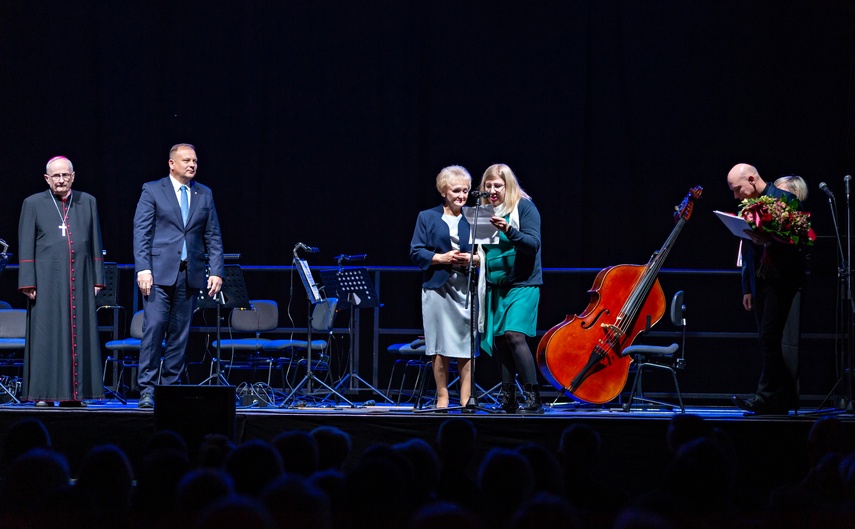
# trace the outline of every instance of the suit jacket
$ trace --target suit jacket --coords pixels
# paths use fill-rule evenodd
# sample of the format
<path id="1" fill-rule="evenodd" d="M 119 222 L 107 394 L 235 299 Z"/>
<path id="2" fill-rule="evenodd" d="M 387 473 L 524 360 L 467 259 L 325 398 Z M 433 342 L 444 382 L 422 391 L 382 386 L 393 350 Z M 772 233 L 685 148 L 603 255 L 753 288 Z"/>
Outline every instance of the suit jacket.
<path id="1" fill-rule="evenodd" d="M 184 226 L 177 197 L 169 177 L 156 181 L 144 183 L 134 219 L 134 258 L 136 271 L 151 270 L 154 283 L 160 285 L 174 285 L 177 279 L 183 244 L 186 240 L 188 255 L 187 259 L 188 281 L 191 288 L 205 289 L 207 284 L 205 269 L 207 263 L 210 267 L 210 275 L 222 277 L 224 273 L 223 247 L 218 219 L 211 190 L 206 186 L 191 180 L 190 187 L 190 210 L 187 225 Z"/>
<path id="2" fill-rule="evenodd" d="M 424 271 L 423 287 L 434 289 L 442 287 L 449 279 L 451 271 L 451 265 L 431 265 L 431 259 L 435 253 L 444 253 L 452 250 L 448 225 L 442 220 L 443 206 L 442 205 L 420 212 L 417 221 L 410 247 L 410 259 Z M 465 217 L 461 214 L 458 228 L 460 243 L 460 251 L 464 253 L 471 253 L 470 236 L 470 227 Z"/>

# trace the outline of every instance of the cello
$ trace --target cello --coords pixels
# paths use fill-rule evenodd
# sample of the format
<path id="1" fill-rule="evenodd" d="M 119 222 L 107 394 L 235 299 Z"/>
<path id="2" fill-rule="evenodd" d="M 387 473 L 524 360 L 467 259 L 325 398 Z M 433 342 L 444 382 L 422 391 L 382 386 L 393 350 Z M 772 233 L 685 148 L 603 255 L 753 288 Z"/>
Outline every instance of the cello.
<path id="1" fill-rule="evenodd" d="M 622 354 L 623 349 L 631 344 L 640 333 L 660 320 L 665 311 L 666 301 L 657 275 L 683 227 L 691 215 L 695 200 L 700 199 L 703 189 L 696 185 L 675 209 L 675 226 L 662 248 L 654 254 L 646 265 L 618 265 L 605 268 L 598 273 L 590 290 L 590 301 L 584 312 L 578 315 L 568 315 L 563 322 L 551 328 L 540 340 L 536 354 L 538 367 L 545 378 L 559 391 L 579 402 L 601 404 L 613 400 L 622 390 L 626 383 L 632 358 Z"/>

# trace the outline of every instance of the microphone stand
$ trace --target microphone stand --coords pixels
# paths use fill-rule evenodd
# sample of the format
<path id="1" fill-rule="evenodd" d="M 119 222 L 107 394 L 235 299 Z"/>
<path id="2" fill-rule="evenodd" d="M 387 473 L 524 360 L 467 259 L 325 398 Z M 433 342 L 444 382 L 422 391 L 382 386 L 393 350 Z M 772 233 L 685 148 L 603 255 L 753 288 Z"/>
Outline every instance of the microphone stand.
<path id="1" fill-rule="evenodd" d="M 851 282 L 851 273 L 849 257 L 851 253 L 851 209 L 849 204 L 848 181 L 847 183 L 846 203 L 847 215 L 847 251 L 845 252 L 842 244 L 840 231 L 837 220 L 837 210 L 833 194 L 821 183 L 820 188 L 827 193 L 834 228 L 840 265 L 838 269 L 839 292 L 838 297 L 838 332 L 845 327 L 844 338 L 842 347 L 836 347 L 838 366 L 843 369 L 840 377 L 818 407 L 816 411 L 820 413 L 824 405 L 834 394 L 842 382 L 844 393 L 839 402 L 836 411 L 852 411 L 852 385 L 851 376 L 853 340 L 855 336 L 852 329 L 855 322 L 855 301 L 852 297 Z"/>
<path id="2" fill-rule="evenodd" d="M 847 335 L 845 354 L 845 362 L 843 374 L 846 378 L 844 388 L 846 401 L 840 403 L 842 409 L 849 413 L 853 412 L 853 382 L 852 378 L 853 360 L 853 348 L 855 348 L 855 300 L 852 295 L 851 274 L 851 253 L 852 245 L 851 232 L 852 228 L 849 183 L 851 177 L 847 174 L 844 178 L 845 190 L 847 227 L 846 233 L 847 245 L 847 257 L 845 263 L 846 293 L 846 298 L 849 302 L 849 310 L 845 312 L 847 324 Z"/>

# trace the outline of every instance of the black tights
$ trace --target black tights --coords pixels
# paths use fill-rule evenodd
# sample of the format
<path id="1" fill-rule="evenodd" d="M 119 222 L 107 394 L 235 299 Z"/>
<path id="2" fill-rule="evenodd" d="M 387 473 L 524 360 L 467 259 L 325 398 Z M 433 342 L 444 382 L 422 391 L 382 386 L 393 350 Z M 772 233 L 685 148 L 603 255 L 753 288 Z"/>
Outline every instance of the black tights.
<path id="1" fill-rule="evenodd" d="M 495 337 L 495 356 L 502 368 L 502 382 L 506 384 L 514 384 L 514 376 L 518 372 L 520 384 L 537 384 L 537 379 L 535 365 L 533 357 L 524 334 L 517 332 L 508 331 L 504 335 Z"/>

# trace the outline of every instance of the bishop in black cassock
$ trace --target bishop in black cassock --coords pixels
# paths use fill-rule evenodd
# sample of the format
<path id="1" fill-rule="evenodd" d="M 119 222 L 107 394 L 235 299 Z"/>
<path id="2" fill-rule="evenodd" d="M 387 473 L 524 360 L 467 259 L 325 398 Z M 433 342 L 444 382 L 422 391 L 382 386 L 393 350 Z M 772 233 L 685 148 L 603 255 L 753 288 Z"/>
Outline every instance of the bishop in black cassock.
<path id="1" fill-rule="evenodd" d="M 63 405 L 79 405 L 86 400 L 103 398 L 104 394 L 95 294 L 106 285 L 99 218 L 95 197 L 71 188 L 74 178 L 72 163 L 65 157 L 55 157 L 48 162 L 45 178 L 50 189 L 26 198 L 23 204 L 19 224 L 19 290 L 31 299 L 24 369 L 23 397 L 42 406 L 58 401 Z"/>

